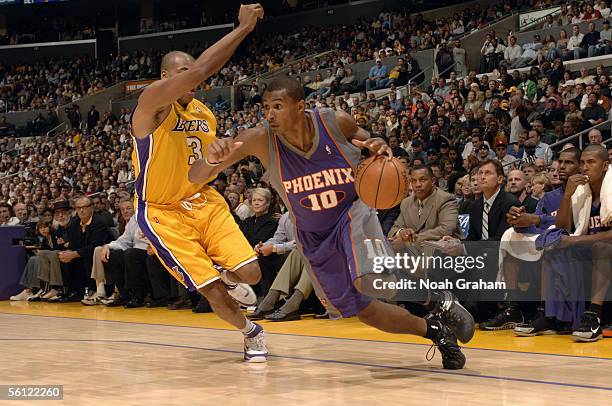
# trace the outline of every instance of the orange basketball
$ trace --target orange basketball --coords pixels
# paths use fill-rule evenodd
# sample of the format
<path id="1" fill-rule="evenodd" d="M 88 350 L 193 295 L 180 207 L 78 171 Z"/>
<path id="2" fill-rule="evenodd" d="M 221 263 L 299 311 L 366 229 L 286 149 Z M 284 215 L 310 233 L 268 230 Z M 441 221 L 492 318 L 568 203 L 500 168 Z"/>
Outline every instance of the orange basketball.
<path id="1" fill-rule="evenodd" d="M 357 168 L 356 175 L 355 185 L 357 193 L 363 202 L 370 207 L 378 209 L 387 209 L 395 206 L 401 202 L 406 196 L 408 191 L 408 181 L 407 170 L 402 162 L 395 157 L 389 160 L 387 156 L 376 155 L 362 161 Z"/>

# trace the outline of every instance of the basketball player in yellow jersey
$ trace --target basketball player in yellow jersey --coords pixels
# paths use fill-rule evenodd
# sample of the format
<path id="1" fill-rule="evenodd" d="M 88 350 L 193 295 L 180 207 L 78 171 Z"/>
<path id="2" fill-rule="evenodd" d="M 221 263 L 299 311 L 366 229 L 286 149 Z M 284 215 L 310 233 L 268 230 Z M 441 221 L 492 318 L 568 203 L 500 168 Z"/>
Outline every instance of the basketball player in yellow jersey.
<path id="1" fill-rule="evenodd" d="M 254 294 L 247 284 L 256 284 L 261 276 L 255 252 L 237 226 L 223 197 L 207 184 L 212 178 L 202 183 L 189 183 L 188 178 L 189 167 L 198 159 L 206 159 L 205 150 L 216 138 L 216 119 L 209 109 L 194 97 L 196 88 L 225 64 L 245 37 L 252 31 L 258 20 L 263 17 L 263 8 L 258 4 L 240 6 L 239 26 L 195 59 L 186 53 L 173 51 L 163 57 L 161 69 L 161 79 L 148 86 L 140 96 L 132 118 L 132 133 L 136 141 L 133 159 L 136 174 L 137 208 L 136 212 L 139 226 L 151 243 L 157 256 L 171 274 L 191 290 L 197 290 L 206 298 L 217 315 L 243 332 L 245 337 L 244 358 L 250 362 L 264 362 L 268 358 L 262 327 L 248 320 L 240 311 L 238 301 L 243 304 L 255 304 Z M 227 270 L 220 274 L 213 262 Z"/>

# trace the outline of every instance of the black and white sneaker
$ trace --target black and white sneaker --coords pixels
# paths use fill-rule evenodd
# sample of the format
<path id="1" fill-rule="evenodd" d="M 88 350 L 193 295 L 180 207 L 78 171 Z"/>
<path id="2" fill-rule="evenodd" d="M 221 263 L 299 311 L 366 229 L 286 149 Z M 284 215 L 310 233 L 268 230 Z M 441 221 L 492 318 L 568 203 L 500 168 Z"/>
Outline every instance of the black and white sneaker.
<path id="1" fill-rule="evenodd" d="M 461 369 L 464 367 L 466 360 L 465 356 L 462 352 L 452 331 L 439 320 L 433 317 L 429 318 L 431 328 L 436 331 L 436 336 L 432 339 L 433 344 L 426 356 L 427 360 L 430 361 L 435 354 L 435 347 L 439 348 L 442 358 L 442 364 L 445 369 Z M 431 352 L 433 348 L 433 354 Z"/>
<path id="2" fill-rule="evenodd" d="M 441 291 L 437 293 L 440 299 L 435 305 L 430 313 L 435 316 L 452 331 L 456 338 L 463 343 L 467 343 L 473 338 L 475 327 L 475 322 L 473 317 L 469 311 L 462 306 L 452 292 L 448 291 Z"/>
<path id="3" fill-rule="evenodd" d="M 492 331 L 498 330 L 513 329 L 519 324 L 523 323 L 524 321 L 521 311 L 517 308 L 513 307 L 509 307 L 504 310 L 488 321 L 482 322 L 479 326 L 481 330 Z"/>
<path id="4" fill-rule="evenodd" d="M 517 336 L 526 337 L 531 337 L 539 335 L 552 335 L 556 334 L 554 322 L 550 319 L 545 316 L 544 309 L 538 307 L 538 311 L 535 317 L 526 323 L 521 323 L 515 326 L 514 332 Z"/>
<path id="5" fill-rule="evenodd" d="M 555 326 L 555 330 L 557 335 L 571 335 L 573 331 L 572 326 L 572 322 L 567 322 L 556 320 Z"/>
<path id="6" fill-rule="evenodd" d="M 572 332 L 572 337 L 575 341 L 582 342 L 594 342 L 599 340 L 603 338 L 603 330 L 601 324 L 601 320 L 595 312 L 589 311 L 588 310 L 584 312 L 581 322 L 581 325 L 577 329 Z"/>

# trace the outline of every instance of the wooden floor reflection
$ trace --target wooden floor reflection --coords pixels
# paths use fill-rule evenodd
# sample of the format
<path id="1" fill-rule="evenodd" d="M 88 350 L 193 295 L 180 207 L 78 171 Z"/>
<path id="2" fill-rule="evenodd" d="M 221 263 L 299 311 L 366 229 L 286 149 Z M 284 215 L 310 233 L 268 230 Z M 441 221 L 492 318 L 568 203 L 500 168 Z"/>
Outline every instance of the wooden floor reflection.
<path id="1" fill-rule="evenodd" d="M 594 344 L 595 356 L 502 350 L 491 348 L 464 348 L 469 363 L 463 371 L 442 370 L 439 354 L 429 363 L 424 357 L 429 347 L 422 342 L 393 342 L 368 338 L 323 336 L 320 331 L 356 328 L 351 320 L 338 322 L 306 320 L 288 323 L 306 333 L 269 332 L 268 341 L 272 357 L 267 364 L 246 364 L 242 362 L 242 335 L 214 323 L 200 323 L 208 328 L 93 319 L 36 314 L 35 307 L 15 306 L 2 302 L 0 306 L 0 346 L 3 356 L 0 384 L 64 384 L 64 404 L 161 405 L 345 405 L 405 405 L 431 403 L 439 405 L 536 405 L 581 402 L 591 405 L 609 404 L 612 397 L 612 339 Z M 499 333 L 488 340 L 506 341 L 512 336 Z M 89 308 L 69 305 L 74 311 L 97 312 Z M 269 330 L 283 329 L 282 323 L 275 323 Z M 317 334 L 308 336 L 309 324 Z M 556 337 L 558 344 L 570 337 Z M 540 338 L 528 338 L 522 343 L 533 342 Z M 215 317 L 208 314 L 201 322 Z M 169 318 L 174 312 L 163 311 Z"/>

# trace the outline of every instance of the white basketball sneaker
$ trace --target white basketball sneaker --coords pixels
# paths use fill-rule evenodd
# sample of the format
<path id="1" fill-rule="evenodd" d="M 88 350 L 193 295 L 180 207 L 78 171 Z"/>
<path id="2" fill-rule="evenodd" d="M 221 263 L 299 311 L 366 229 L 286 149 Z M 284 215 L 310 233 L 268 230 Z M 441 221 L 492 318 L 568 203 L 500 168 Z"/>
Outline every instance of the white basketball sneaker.
<path id="1" fill-rule="evenodd" d="M 26 301 L 30 298 L 34 296 L 33 295 L 31 291 L 27 289 L 24 289 L 23 291 L 16 295 L 10 297 L 10 300 L 13 301 Z"/>
<path id="2" fill-rule="evenodd" d="M 251 333 L 245 335 L 244 342 L 244 361 L 251 363 L 262 363 L 267 361 L 268 352 L 265 340 L 264 330 L 258 323 L 254 323 L 255 327 Z"/>
<path id="3" fill-rule="evenodd" d="M 257 301 L 257 297 L 255 293 L 251 287 L 247 284 L 243 283 L 237 283 L 230 281 L 226 274 L 229 271 L 223 270 L 220 275 L 221 279 L 226 286 L 228 292 L 231 297 L 238 303 L 242 306 L 247 307 L 256 305 Z"/>

